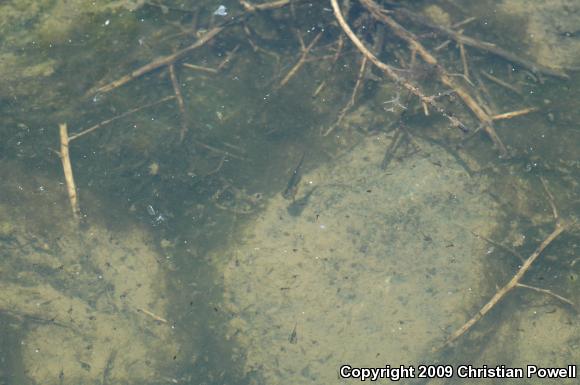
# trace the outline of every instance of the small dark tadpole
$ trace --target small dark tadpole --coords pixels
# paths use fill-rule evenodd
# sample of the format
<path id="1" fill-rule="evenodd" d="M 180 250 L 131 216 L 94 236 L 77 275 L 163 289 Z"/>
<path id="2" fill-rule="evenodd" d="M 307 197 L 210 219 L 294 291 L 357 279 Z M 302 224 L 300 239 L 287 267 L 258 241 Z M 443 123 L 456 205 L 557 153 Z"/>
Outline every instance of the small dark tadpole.
<path id="1" fill-rule="evenodd" d="M 302 166 L 306 153 L 305 151 L 301 157 L 299 161 L 297 166 L 293 169 L 292 173 L 285 189 L 282 194 L 285 199 L 290 200 L 294 200 L 295 197 L 298 190 L 298 187 L 301 180 L 302 174 L 301 170 Z"/>
<path id="2" fill-rule="evenodd" d="M 298 340 L 297 331 L 297 322 L 296 322 L 293 329 L 288 338 L 288 340 L 290 344 L 297 344 Z"/>

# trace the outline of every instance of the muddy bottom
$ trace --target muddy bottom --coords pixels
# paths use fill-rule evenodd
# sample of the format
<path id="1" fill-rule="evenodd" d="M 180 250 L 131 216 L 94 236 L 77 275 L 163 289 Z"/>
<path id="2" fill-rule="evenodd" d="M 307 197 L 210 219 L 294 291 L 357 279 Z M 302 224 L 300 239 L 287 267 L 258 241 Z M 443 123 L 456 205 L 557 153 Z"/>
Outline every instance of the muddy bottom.
<path id="1" fill-rule="evenodd" d="M 472 233 L 489 236 L 495 228 L 498 215 L 497 205 L 486 192 L 486 180 L 473 177 L 451 156 L 441 148 L 417 139 L 407 146 L 407 156 L 392 161 L 385 171 L 380 166 L 391 138 L 382 135 L 366 139 L 352 151 L 304 176 L 295 202 L 276 196 L 261 216 L 247 228 L 242 239 L 227 252 L 231 257 L 224 269 L 226 304 L 235 315 L 230 324 L 230 334 L 239 344 L 238 358 L 244 360 L 246 372 L 256 384 L 292 383 L 299 384 L 344 383 L 338 377 L 339 367 L 344 364 L 361 367 L 409 365 L 421 362 L 455 329 L 467 319 L 466 314 L 480 298 L 478 292 L 488 245 Z"/>

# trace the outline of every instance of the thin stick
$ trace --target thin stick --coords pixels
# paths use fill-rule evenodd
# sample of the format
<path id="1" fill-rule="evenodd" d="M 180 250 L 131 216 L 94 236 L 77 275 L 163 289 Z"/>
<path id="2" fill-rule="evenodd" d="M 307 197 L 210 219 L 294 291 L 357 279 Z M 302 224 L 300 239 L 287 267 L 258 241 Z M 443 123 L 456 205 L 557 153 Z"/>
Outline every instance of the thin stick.
<path id="1" fill-rule="evenodd" d="M 472 22 L 473 21 L 477 19 L 474 17 L 470 17 L 466 19 L 457 23 L 452 25 L 451 27 L 455 29 L 456 29 L 467 24 Z"/>
<path id="2" fill-rule="evenodd" d="M 425 102 L 421 102 L 422 104 L 423 111 L 425 116 L 429 116 L 429 111 L 428 106 Z"/>
<path id="3" fill-rule="evenodd" d="M 572 307 L 576 307 L 574 303 L 568 299 L 555 293 L 550 290 L 536 287 L 524 284 L 519 283 L 515 286 L 525 288 L 538 292 L 552 296 L 557 299 L 572 306 Z"/>
<path id="4" fill-rule="evenodd" d="M 488 114 L 492 115 L 495 113 L 492 111 L 497 111 L 498 109 L 496 104 L 494 103 L 493 98 L 489 90 L 477 72 L 472 73 L 477 81 L 478 85 L 477 91 L 478 90 L 479 90 L 484 94 L 479 96 L 485 96 L 486 104 L 487 102 L 488 107 L 485 111 L 489 113 Z M 478 95 L 478 93 L 475 94 Z"/>
<path id="5" fill-rule="evenodd" d="M 320 62 L 325 60 L 329 60 L 331 62 L 331 66 L 335 64 L 332 61 L 334 60 L 335 54 L 327 54 L 323 55 L 314 57 L 307 58 L 306 57 L 305 62 Z M 345 55 L 353 52 L 348 52 L 345 52 Z"/>
<path id="6" fill-rule="evenodd" d="M 455 341 L 469 330 L 513 289 L 519 284 L 519 282 L 535 261 L 541 254 L 566 228 L 557 222 L 555 228 L 552 232 L 538 247 L 528 258 L 522 265 L 518 271 L 507 284 L 497 291 L 493 297 L 469 320 L 462 326 L 450 335 L 444 343 L 443 346 L 447 346 Z"/>
<path id="7" fill-rule="evenodd" d="M 396 35 L 407 42 L 412 50 L 416 50 L 425 62 L 437 68 L 437 74 L 441 83 L 454 90 L 464 103 L 473 113 L 483 125 L 483 129 L 498 148 L 500 155 L 504 157 L 508 155 L 507 149 L 497 134 L 492 124 L 491 118 L 485 111 L 463 87 L 455 82 L 453 79 L 438 62 L 436 58 L 428 52 L 412 33 L 407 30 L 400 25 L 393 19 L 386 15 L 376 3 L 372 0 L 361 0 L 362 4 L 376 19 L 385 23 L 394 31 Z"/>
<path id="8" fill-rule="evenodd" d="M 368 58 L 367 58 L 363 56 L 358 75 L 357 80 L 354 87 L 349 100 L 349 108 L 353 106 L 355 104 L 357 96 L 363 83 L 365 74 L 367 72 L 367 68 Z"/>
<path id="9" fill-rule="evenodd" d="M 344 18 L 338 5 L 337 0 L 331 0 L 332 5 L 335 17 L 342 29 L 361 53 L 368 58 L 371 62 L 385 73 L 391 79 L 405 88 L 410 92 L 421 100 L 434 107 L 437 111 L 448 119 L 454 127 L 460 128 L 463 130 L 467 130 L 466 126 L 457 118 L 447 113 L 444 108 L 437 103 L 434 98 L 425 96 L 417 86 L 402 78 L 397 74 L 394 68 L 378 59 L 373 53 L 369 51 L 352 30 Z"/>
<path id="10" fill-rule="evenodd" d="M 448 337 L 442 346 L 447 346 L 464 334 L 500 301 L 514 288 L 521 285 L 520 281 L 535 261 L 541 254 L 560 234 L 566 230 L 566 226 L 561 221 L 552 195 L 548 188 L 546 180 L 541 179 L 544 188 L 549 202 L 552 208 L 552 212 L 555 222 L 555 227 L 551 234 L 549 234 L 533 253 L 528 257 L 517 272 L 507 284 L 497 291 L 495 295 L 467 322 Z"/>
<path id="11" fill-rule="evenodd" d="M 245 158 L 240 156 L 218 148 L 212 146 L 198 140 L 194 139 L 193 141 L 198 145 L 210 151 L 233 158 L 244 161 L 246 160 Z"/>
<path id="12" fill-rule="evenodd" d="M 555 204 L 554 198 L 548 187 L 546 180 L 542 177 L 539 177 L 545 192 L 548 197 L 548 200 L 552 210 L 553 217 L 557 219 L 558 221 L 559 215 L 558 210 Z"/>
<path id="13" fill-rule="evenodd" d="M 333 66 L 336 63 L 340 56 L 342 52 L 342 50 L 344 46 L 344 38 L 342 34 L 338 37 L 338 39 L 337 48 L 334 56 L 332 62 Z"/>
<path id="14" fill-rule="evenodd" d="M 472 234 L 478 238 L 480 238 L 493 245 L 499 247 L 512 254 L 519 258 L 521 262 L 525 262 L 525 258 L 519 253 L 515 250 L 499 242 L 492 240 L 494 239 L 488 238 L 486 237 L 473 231 L 469 230 Z"/>
<path id="15" fill-rule="evenodd" d="M 324 132 L 323 136 L 328 136 L 342 121 L 346 115 L 347 112 L 354 106 L 359 89 L 363 82 L 364 76 L 366 72 L 367 64 L 368 60 L 366 56 L 363 56 L 359 70 L 358 76 L 350 98 L 346 105 L 342 108 L 336 121 Z"/>
<path id="16" fill-rule="evenodd" d="M 331 69 L 335 66 L 343 51 L 344 45 L 344 35 L 340 34 L 338 37 L 336 44 L 336 50 L 334 54 L 332 56 L 330 65 L 329 69 Z M 325 87 L 327 83 L 328 79 L 326 79 L 322 81 L 313 94 L 313 97 L 317 97 L 322 91 Z"/>
<path id="17" fill-rule="evenodd" d="M 180 141 L 184 141 L 183 140 L 188 129 L 187 121 L 187 117 L 185 107 L 185 105 L 180 86 L 176 75 L 175 70 L 174 64 L 171 64 L 168 66 L 172 85 L 177 101 L 180 114 L 180 123 L 181 127 L 180 134 Z"/>
<path id="18" fill-rule="evenodd" d="M 499 47 L 492 43 L 480 41 L 474 38 L 466 36 L 450 29 L 433 23 L 425 18 L 414 13 L 406 9 L 400 7 L 392 11 L 409 18 L 416 22 L 436 30 L 459 43 L 492 53 L 509 61 L 519 64 L 537 74 L 540 73 L 566 79 L 570 78 L 567 74 L 560 70 L 546 67 L 537 63 L 521 58 L 514 54 Z"/>
<path id="19" fill-rule="evenodd" d="M 205 175 L 206 177 L 216 173 L 221 169 L 227 157 L 225 154 L 224 156 L 222 156 L 220 161 L 217 167 L 213 170 L 209 172 Z"/>
<path id="20" fill-rule="evenodd" d="M 468 80 L 469 78 L 469 70 L 466 53 L 465 47 L 463 43 L 459 42 L 459 46 L 461 59 L 463 67 L 463 73 Z"/>
<path id="21" fill-rule="evenodd" d="M 273 57 L 276 62 L 276 68 L 280 68 L 280 62 L 281 60 L 280 55 L 276 54 L 276 53 L 261 47 L 257 43 L 253 41 L 252 37 L 252 33 L 249 28 L 246 24 L 243 24 L 243 29 L 247 37 L 247 39 L 252 48 L 254 52 L 262 52 L 267 55 Z"/>
<path id="22" fill-rule="evenodd" d="M 127 83 L 137 78 L 164 66 L 172 64 L 183 57 L 190 52 L 203 46 L 224 30 L 225 25 L 215 27 L 206 33 L 194 43 L 189 46 L 170 55 L 157 58 L 148 64 L 143 66 L 116 80 L 89 92 L 90 94 L 97 93 L 106 93 Z"/>
<path id="23" fill-rule="evenodd" d="M 381 170 L 386 170 L 394 156 L 396 151 L 400 144 L 404 136 L 403 128 L 400 125 L 396 130 L 395 134 L 385 153 L 385 154 L 381 163 Z"/>
<path id="24" fill-rule="evenodd" d="M 244 153 L 246 152 L 243 147 L 228 142 L 222 141 L 221 143 L 226 147 L 228 147 L 237 151 L 242 152 L 240 153 Z"/>
<path id="25" fill-rule="evenodd" d="M 146 108 L 162 103 L 175 98 L 172 94 L 171 96 L 167 96 L 157 101 L 141 106 L 134 108 L 112 118 L 104 120 L 99 123 L 70 136 L 69 138 L 69 142 L 87 134 L 97 129 L 129 115 L 139 111 Z"/>
<path id="26" fill-rule="evenodd" d="M 209 73 L 214 74 L 218 73 L 218 71 L 217 69 L 201 66 L 188 63 L 183 63 L 182 66 L 190 69 L 200 71 Z"/>
<path id="27" fill-rule="evenodd" d="M 199 11 L 192 9 L 188 9 L 177 7 L 173 7 L 162 4 L 157 3 L 153 1 L 146 1 L 145 3 L 150 6 L 159 8 L 160 9 L 164 12 L 168 10 L 175 11 L 175 12 L 192 13 L 196 13 Z"/>
<path id="28" fill-rule="evenodd" d="M 168 323 L 168 321 L 166 319 L 159 316 L 146 309 L 142 308 L 137 308 L 138 311 L 143 313 L 147 315 L 157 321 L 163 323 Z"/>
<path id="29" fill-rule="evenodd" d="M 239 44 L 235 46 L 231 51 L 227 52 L 226 56 L 218 66 L 217 69 L 219 71 L 223 69 L 227 64 L 229 64 L 236 53 L 239 49 L 240 48 L 240 44 Z"/>
<path id="30" fill-rule="evenodd" d="M 510 84 L 490 74 L 485 71 L 480 71 L 483 76 L 495 83 L 519 95 L 519 96 L 523 96 L 521 90 Z"/>
<path id="31" fill-rule="evenodd" d="M 246 11 L 251 12 L 280 8 L 285 6 L 289 4 L 292 0 L 281 0 L 268 2 L 261 4 L 257 4 L 255 5 L 245 0 L 240 0 L 240 4 L 243 6 Z"/>
<path id="32" fill-rule="evenodd" d="M 451 40 L 447 40 L 443 42 L 439 45 L 437 46 L 433 49 L 436 53 L 437 52 L 443 49 L 448 46 L 451 42 Z"/>
<path id="33" fill-rule="evenodd" d="M 323 32 L 319 32 L 315 38 L 311 41 L 309 45 L 302 49 L 302 53 L 298 61 L 291 69 L 278 85 L 279 88 L 285 86 L 288 82 L 297 72 L 303 65 L 306 58 L 309 52 L 318 41 L 322 35 Z"/>
<path id="34" fill-rule="evenodd" d="M 321 82 L 316 89 L 313 94 L 313 98 L 317 97 L 321 91 L 325 88 L 326 84 L 326 80 L 325 80 Z"/>
<path id="35" fill-rule="evenodd" d="M 60 138 L 60 158 L 62 163 L 66 184 L 67 190 L 74 220 L 78 221 L 80 217 L 80 212 L 76 189 L 72 167 L 69 154 L 69 144 L 68 129 L 66 123 L 59 124 Z"/>
<path id="36" fill-rule="evenodd" d="M 527 114 L 533 112 L 538 111 L 538 108 L 532 107 L 531 108 L 527 108 L 520 110 L 513 111 L 495 115 L 491 116 L 492 120 L 499 120 L 510 119 L 519 116 Z"/>

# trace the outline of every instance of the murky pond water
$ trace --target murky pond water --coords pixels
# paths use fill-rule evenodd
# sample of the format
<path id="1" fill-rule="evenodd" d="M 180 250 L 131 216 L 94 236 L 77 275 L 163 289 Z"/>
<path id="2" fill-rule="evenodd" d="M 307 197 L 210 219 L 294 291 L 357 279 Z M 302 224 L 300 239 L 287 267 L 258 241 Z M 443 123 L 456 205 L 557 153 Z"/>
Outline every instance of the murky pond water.
<path id="1" fill-rule="evenodd" d="M 579 304 L 580 124 L 580 47 L 576 22 L 580 7 L 575 1 L 394 2 L 365 0 L 357 1 L 67 1 L 11 0 L 0 3 L 0 318 L 0 384 L 322 384 L 359 382 L 357 368 L 383 368 L 372 373 L 394 380 L 400 374 L 408 376 L 401 383 L 463 383 L 468 364 L 484 382 L 544 384 L 539 374 L 561 375 L 558 383 L 576 383 L 580 349 Z M 531 365 L 552 370 L 513 380 L 507 377 Z"/>

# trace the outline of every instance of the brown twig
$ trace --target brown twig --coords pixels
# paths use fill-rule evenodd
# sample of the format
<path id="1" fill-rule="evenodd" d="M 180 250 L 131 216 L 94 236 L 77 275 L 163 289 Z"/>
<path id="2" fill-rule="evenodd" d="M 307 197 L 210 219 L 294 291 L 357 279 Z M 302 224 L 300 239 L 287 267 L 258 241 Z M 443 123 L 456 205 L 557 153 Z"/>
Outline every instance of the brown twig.
<path id="1" fill-rule="evenodd" d="M 456 340 L 468 331 L 493 308 L 513 289 L 522 285 L 520 281 L 536 260 L 549 245 L 561 234 L 566 230 L 566 226 L 561 221 L 552 195 L 548 189 L 546 181 L 542 180 L 542 183 L 546 192 L 551 207 L 555 222 L 555 228 L 542 242 L 536 249 L 524 262 L 516 273 L 509 282 L 497 291 L 494 295 L 472 318 L 450 335 L 442 346 L 447 346 Z"/>
<path id="2" fill-rule="evenodd" d="M 469 17 L 464 20 L 456 23 L 451 26 L 452 28 L 456 29 L 472 22 L 476 20 L 476 18 L 474 17 Z"/>
<path id="3" fill-rule="evenodd" d="M 264 48 L 259 45 L 254 41 L 252 37 L 252 33 L 249 28 L 245 23 L 243 26 L 243 30 L 246 35 L 248 42 L 252 48 L 254 52 L 262 52 L 267 55 L 273 57 L 276 63 L 277 70 L 280 66 L 281 59 L 280 55 L 274 52 Z"/>
<path id="4" fill-rule="evenodd" d="M 513 92 L 520 96 L 522 96 L 522 94 L 521 90 L 510 84 L 490 74 L 485 71 L 480 71 L 482 75 L 491 81 Z"/>
<path id="5" fill-rule="evenodd" d="M 334 123 L 324 132 L 323 136 L 329 135 L 342 121 L 346 115 L 346 113 L 355 105 L 357 95 L 362 84 L 366 72 L 368 59 L 363 55 L 357 79 L 349 100 L 345 106 L 340 110 L 338 117 Z"/>
<path id="6" fill-rule="evenodd" d="M 225 66 L 229 64 L 236 53 L 239 49 L 240 48 L 240 44 L 237 44 L 232 50 L 228 52 L 227 53 L 225 57 L 222 61 L 217 67 L 218 72 L 219 71 L 222 70 Z"/>
<path id="7" fill-rule="evenodd" d="M 501 120 L 510 119 L 515 117 L 520 116 L 533 112 L 537 111 L 540 109 L 533 107 L 529 107 L 531 108 L 525 108 L 525 109 L 508 112 L 494 115 L 491 117 L 493 121 L 497 120 Z"/>
<path id="8" fill-rule="evenodd" d="M 209 73 L 214 74 L 218 73 L 218 70 L 217 69 L 201 66 L 188 63 L 183 63 L 182 66 L 186 68 L 198 71 L 206 72 Z"/>
<path id="9" fill-rule="evenodd" d="M 213 28 L 206 33 L 194 43 L 189 46 L 178 51 L 171 55 L 160 57 L 147 64 L 116 80 L 96 89 L 89 91 L 89 94 L 100 93 L 106 93 L 123 85 L 137 78 L 162 67 L 170 65 L 183 57 L 190 52 L 205 45 L 211 40 L 224 30 L 225 26 L 221 25 Z"/>
<path id="10" fill-rule="evenodd" d="M 559 221 L 559 215 L 557 207 L 555 204 L 554 198 L 548 187 L 547 181 L 542 177 L 539 177 L 545 192 L 548 197 L 548 201 L 552 210 L 552 214 L 555 219 Z"/>
<path id="11" fill-rule="evenodd" d="M 323 32 L 319 32 L 310 43 L 308 46 L 304 47 L 301 39 L 301 46 L 303 46 L 301 55 L 298 61 L 290 70 L 284 78 L 279 82 L 278 88 L 285 86 L 289 81 L 298 71 L 303 65 L 307 56 L 310 51 L 318 41 L 322 35 Z"/>
<path id="12" fill-rule="evenodd" d="M 466 52 L 464 44 L 460 42 L 459 45 L 460 55 L 463 67 L 463 73 L 467 80 L 468 78 L 469 80 L 469 69 L 468 65 Z"/>
<path id="13" fill-rule="evenodd" d="M 275 9 L 281 8 L 291 3 L 291 0 L 280 0 L 268 2 L 260 4 L 253 4 L 245 0 L 240 0 L 240 4 L 243 6 L 246 11 L 251 12 L 266 10 Z"/>
<path id="14" fill-rule="evenodd" d="M 491 115 L 495 115 L 493 111 L 498 111 L 497 105 L 494 103 L 493 98 L 488 88 L 479 75 L 475 70 L 473 74 L 477 82 L 478 87 L 476 89 L 476 97 L 480 97 L 485 96 L 485 99 L 487 107 L 486 112 Z"/>
<path id="15" fill-rule="evenodd" d="M 338 37 L 338 39 L 337 48 L 334 56 L 332 62 L 333 66 L 336 63 L 340 56 L 342 52 L 344 45 L 344 38 L 342 34 Z"/>
<path id="16" fill-rule="evenodd" d="M 326 85 L 326 80 L 324 80 L 318 85 L 313 94 L 312 97 L 315 98 L 320 94 L 325 87 Z"/>
<path id="17" fill-rule="evenodd" d="M 565 227 L 557 222 L 555 228 L 538 247 L 526 260 L 522 265 L 518 271 L 507 284 L 497 291 L 493 297 L 469 320 L 462 326 L 450 335 L 445 342 L 443 346 L 447 346 L 455 341 L 469 330 L 494 307 L 513 289 L 518 286 L 519 282 L 535 261 L 541 254 L 565 229 Z"/>
<path id="18" fill-rule="evenodd" d="M 226 155 L 223 155 L 217 167 L 213 170 L 209 172 L 205 175 L 206 177 L 216 173 L 221 169 L 227 157 Z"/>
<path id="19" fill-rule="evenodd" d="M 336 64 L 338 60 L 343 52 L 344 44 L 344 35 L 340 33 L 337 40 L 335 52 L 331 58 L 330 68 L 333 68 Z M 313 93 L 313 97 L 317 97 L 320 94 L 327 84 L 329 79 L 324 79 L 319 85 Z M 321 60 L 325 60 L 324 56 Z"/>
<path id="20" fill-rule="evenodd" d="M 575 307 L 574 303 L 568 299 L 553 292 L 551 290 L 539 288 L 537 287 L 519 283 L 515 286 L 525 288 L 551 296 L 563 302 L 568 304 L 573 307 Z"/>
<path id="21" fill-rule="evenodd" d="M 397 149 L 401 143 L 403 138 L 405 134 L 401 125 L 396 130 L 391 142 L 388 147 L 381 163 L 381 170 L 386 170 L 388 166 L 393 158 Z"/>
<path id="22" fill-rule="evenodd" d="M 80 217 L 80 212 L 73 172 L 69 154 L 69 145 L 68 128 L 66 123 L 59 124 L 60 140 L 60 158 L 62 163 L 68 195 L 74 219 L 78 221 Z"/>
<path id="23" fill-rule="evenodd" d="M 404 16 L 418 23 L 433 29 L 454 40 L 458 43 L 460 42 L 465 45 L 469 46 L 491 53 L 502 58 L 527 68 L 536 74 L 541 73 L 552 76 L 568 79 L 569 77 L 567 74 L 560 70 L 546 67 L 537 63 L 519 57 L 513 53 L 505 50 L 492 43 L 480 41 L 474 38 L 466 36 L 450 29 L 434 23 L 421 16 L 401 7 L 393 10 L 393 12 Z"/>
<path id="24" fill-rule="evenodd" d="M 146 309 L 142 308 L 137 308 L 137 312 L 141 312 L 152 318 L 156 321 L 163 323 L 168 323 L 168 321 L 164 318 L 161 317 Z"/>
<path id="25" fill-rule="evenodd" d="M 164 13 L 168 11 L 169 10 L 177 12 L 190 13 L 196 13 L 199 11 L 198 10 L 182 8 L 180 7 L 173 7 L 163 4 L 159 4 L 153 1 L 146 1 L 145 4 L 154 7 L 161 9 Z"/>
<path id="26" fill-rule="evenodd" d="M 488 238 L 486 237 L 473 231 L 469 230 L 472 234 L 478 238 L 480 238 L 493 245 L 501 248 L 517 257 L 521 262 L 525 262 L 525 258 L 519 253 L 515 250 L 499 242 L 492 240 L 494 239 Z"/>
<path id="27" fill-rule="evenodd" d="M 187 118 L 184 100 L 182 95 L 181 88 L 179 84 L 175 70 L 174 64 L 170 64 L 168 67 L 169 69 L 170 77 L 172 85 L 175 95 L 180 113 L 180 127 L 181 125 L 180 134 L 180 141 L 183 141 L 188 129 Z"/>
<path id="28" fill-rule="evenodd" d="M 69 137 L 69 142 L 80 137 L 89 133 L 112 122 L 132 114 L 141 110 L 167 101 L 176 98 L 172 94 L 171 96 L 167 96 L 157 101 L 141 106 L 134 108 L 114 117 L 104 120 L 99 123 L 81 131 L 70 136 Z"/>
<path id="29" fill-rule="evenodd" d="M 199 146 L 213 152 L 243 161 L 246 160 L 244 157 L 237 155 L 227 151 L 223 150 L 220 149 L 195 139 L 193 139 L 193 142 L 197 144 Z"/>
<path id="30" fill-rule="evenodd" d="M 416 38 L 413 34 L 401 26 L 393 19 L 386 15 L 378 5 L 372 0 L 360 0 L 363 5 L 371 13 L 373 17 L 389 26 L 396 35 L 408 43 L 412 50 L 416 50 L 426 63 L 431 65 L 437 68 L 437 74 L 441 83 L 454 90 L 457 95 L 462 99 L 464 103 L 474 114 L 483 126 L 483 129 L 494 143 L 503 157 L 508 155 L 507 149 L 497 134 L 492 124 L 492 120 L 486 112 L 464 88 L 453 79 L 438 62 L 436 58 L 428 52 L 425 48 Z"/>
<path id="31" fill-rule="evenodd" d="M 430 105 L 449 120 L 453 126 L 466 130 L 466 127 L 460 120 L 446 112 L 444 108 L 435 101 L 433 97 L 428 97 L 424 95 L 418 87 L 398 75 L 393 67 L 379 60 L 361 41 L 352 30 L 344 18 L 338 5 L 337 0 L 331 0 L 332 7 L 336 18 L 341 28 L 361 53 L 365 56 L 377 67 L 381 70 L 391 79 L 395 82 L 401 85 L 411 93 L 417 97 L 422 101 Z"/>
<path id="32" fill-rule="evenodd" d="M 446 40 L 434 48 L 433 47 L 433 51 L 437 52 L 447 47 L 452 41 L 453 40 Z"/>

